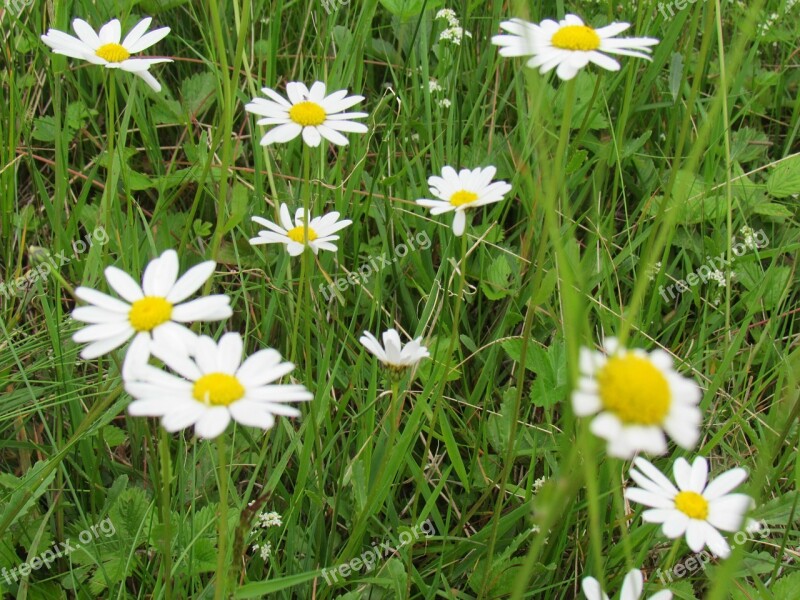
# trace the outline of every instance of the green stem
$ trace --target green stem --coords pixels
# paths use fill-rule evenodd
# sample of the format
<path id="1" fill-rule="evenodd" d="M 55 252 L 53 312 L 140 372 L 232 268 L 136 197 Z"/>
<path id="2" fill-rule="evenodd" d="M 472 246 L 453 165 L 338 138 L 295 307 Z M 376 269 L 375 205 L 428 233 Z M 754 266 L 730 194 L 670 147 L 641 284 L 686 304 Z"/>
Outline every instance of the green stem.
<path id="1" fill-rule="evenodd" d="M 219 507 L 217 563 L 215 582 L 215 600 L 222 600 L 225 596 L 228 568 L 228 562 L 226 558 L 227 550 L 228 526 L 228 480 L 226 436 L 223 432 L 217 439 L 217 444 L 219 479 Z"/>
<path id="2" fill-rule="evenodd" d="M 161 495 L 162 520 L 163 532 L 162 536 L 163 550 L 164 596 L 166 600 L 171 600 L 171 572 L 172 568 L 170 504 L 171 462 L 168 433 L 162 427 L 160 431 L 159 448 L 162 486 Z"/>

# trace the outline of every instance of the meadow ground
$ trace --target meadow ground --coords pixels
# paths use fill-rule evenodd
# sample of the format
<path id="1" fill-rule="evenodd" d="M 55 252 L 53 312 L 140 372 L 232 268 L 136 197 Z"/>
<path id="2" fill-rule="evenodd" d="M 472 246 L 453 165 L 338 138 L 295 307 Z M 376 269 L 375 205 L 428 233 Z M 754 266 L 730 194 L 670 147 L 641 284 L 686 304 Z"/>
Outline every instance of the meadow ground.
<path id="1" fill-rule="evenodd" d="M 0 9 L 0 589 L 6 598 L 800 598 L 798 194 L 800 194 L 799 8 L 794 1 L 6 0 Z M 397 329 L 407 358 L 379 346 L 382 332 Z M 151 16 L 150 31 L 171 30 L 121 42 L 122 36 Z M 537 24 L 578 14 L 590 28 L 574 21 L 531 26 L 504 23 L 515 17 Z M 581 67 L 576 58 L 596 49 L 630 54 L 592 54 L 596 63 Z M 339 212 L 321 221 L 293 220 L 299 208 L 316 216 Z M 344 92 L 324 102 L 314 81 Z M 51 28 L 89 41 L 82 48 Z"/>

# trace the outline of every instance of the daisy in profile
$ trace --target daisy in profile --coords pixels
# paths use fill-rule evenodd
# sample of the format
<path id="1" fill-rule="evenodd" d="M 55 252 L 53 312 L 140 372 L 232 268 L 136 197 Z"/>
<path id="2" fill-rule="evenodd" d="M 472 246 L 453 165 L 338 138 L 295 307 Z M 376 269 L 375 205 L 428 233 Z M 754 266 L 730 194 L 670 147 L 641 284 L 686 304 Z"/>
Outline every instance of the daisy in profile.
<path id="1" fill-rule="evenodd" d="M 652 38 L 619 38 L 615 36 L 630 28 L 630 23 L 616 23 L 597 29 L 587 26 L 577 15 L 569 14 L 561 21 L 545 20 L 537 25 L 518 19 L 502 22 L 499 26 L 509 34 L 493 36 L 492 43 L 501 47 L 500 54 L 504 56 L 531 56 L 527 63 L 530 68 L 539 68 L 541 73 L 547 73 L 555 68 L 559 79 L 570 80 L 590 62 L 606 70 L 617 71 L 621 68 L 619 63 L 608 54 L 631 56 L 650 60 L 651 47 L 657 44 L 659 40 Z"/>
<path id="2" fill-rule="evenodd" d="M 110 69 L 115 68 L 130 72 L 140 77 L 156 92 L 161 91 L 161 84 L 148 72 L 151 65 L 173 61 L 167 58 L 139 58 L 131 56 L 148 48 L 163 39 L 170 31 L 169 26 L 146 32 L 153 20 L 149 17 L 141 20 L 121 41 L 121 27 L 119 19 L 114 19 L 102 27 L 97 34 L 87 22 L 77 18 L 73 20 L 72 26 L 78 38 L 58 30 L 50 29 L 41 38 L 55 53 L 84 60 Z"/>
<path id="3" fill-rule="evenodd" d="M 506 193 L 511 190 L 511 185 L 503 181 L 491 182 L 497 170 L 493 165 L 483 169 L 477 168 L 473 170 L 463 169 L 457 173 L 451 166 L 445 166 L 442 172 L 442 176 L 430 176 L 428 181 L 431 191 L 438 199 L 419 199 L 415 202 L 420 205 L 431 209 L 431 214 L 436 215 L 456 211 L 452 227 L 455 235 L 460 236 L 464 233 L 466 222 L 465 210 L 501 201 Z"/>
<path id="4" fill-rule="evenodd" d="M 642 458 L 636 458 L 629 474 L 640 487 L 628 488 L 625 492 L 626 499 L 651 507 L 642 513 L 643 521 L 662 524 L 662 531 L 670 540 L 685 535 L 687 544 L 694 553 L 700 552 L 706 545 L 715 556 L 726 558 L 730 555 L 730 547 L 719 531 L 737 532 L 745 522 L 745 515 L 755 502 L 750 496 L 738 493 L 729 493 L 747 478 L 747 472 L 741 468 L 733 468 L 708 483 L 708 464 L 705 458 L 697 457 L 691 465 L 683 458 L 678 458 L 672 466 L 677 487 L 651 463 Z M 748 520 L 746 526 L 749 532 L 755 531 L 759 528 L 755 521 Z"/>
<path id="5" fill-rule="evenodd" d="M 401 371 L 413 366 L 425 358 L 430 357 L 429 351 L 421 344 L 422 336 L 408 342 L 404 347 L 397 331 L 392 328 L 383 333 L 383 345 L 372 333 L 365 331 L 359 341 L 363 346 L 389 368 L 395 371 Z"/>
<path id="6" fill-rule="evenodd" d="M 308 223 L 306 228 L 303 208 L 297 209 L 293 223 L 287 204 L 282 204 L 280 208 L 280 225 L 260 217 L 252 217 L 253 221 L 267 228 L 259 232 L 258 237 L 249 240 L 252 245 L 279 243 L 286 245 L 288 253 L 292 256 L 299 256 L 308 245 L 316 255 L 321 250 L 337 251 L 337 246 L 331 242 L 338 240 L 339 236 L 333 234 L 353 223 L 350 219 L 339 220 L 340 214 L 336 212 L 332 212 L 320 217 L 312 218 Z"/>
<path id="7" fill-rule="evenodd" d="M 644 587 L 644 580 L 642 572 L 636 568 L 627 573 L 624 579 L 620 594 L 620 600 L 640 600 Z M 609 600 L 609 596 L 604 593 L 598 581 L 594 578 L 590 576 L 582 579 L 582 590 L 587 600 Z M 673 594 L 669 591 L 663 590 L 650 597 L 650 600 L 671 600 Z"/>
<path id="8" fill-rule="evenodd" d="M 322 137 L 336 145 L 343 146 L 349 143 L 343 133 L 367 133 L 367 126 L 353 120 L 367 117 L 368 113 L 358 112 L 343 112 L 365 99 L 363 96 L 347 96 L 347 90 L 339 90 L 326 96 L 326 85 L 318 81 L 313 84 L 310 89 L 300 82 L 290 82 L 285 86 L 288 100 L 270 88 L 262 88 L 263 93 L 270 98 L 255 98 L 245 106 L 245 110 L 256 115 L 263 117 L 257 121 L 258 125 L 277 125 L 263 136 L 260 143 L 265 146 L 276 142 L 285 143 L 302 134 L 304 142 L 311 147 L 319 147 Z"/>
<path id="9" fill-rule="evenodd" d="M 87 287 L 76 288 L 75 295 L 90 305 L 75 308 L 71 315 L 73 319 L 90 324 L 74 334 L 73 340 L 78 343 L 89 343 L 80 354 L 83 359 L 92 359 L 116 349 L 135 336 L 143 349 L 149 346 L 143 342 L 155 338 L 157 343 L 170 338 L 181 340 L 187 347 L 191 347 L 196 336 L 183 323 L 195 321 L 218 321 L 231 317 L 230 298 L 223 294 L 207 296 L 187 302 L 183 302 L 198 290 L 212 275 L 216 266 L 215 261 L 207 261 L 193 267 L 178 279 L 179 263 L 175 250 L 167 250 L 160 257 L 150 261 L 145 270 L 141 287 L 130 275 L 115 267 L 107 267 L 104 273 L 109 286 L 122 298 L 116 298 Z"/>
<path id="10" fill-rule="evenodd" d="M 300 411 L 286 403 L 312 400 L 313 395 L 302 385 L 280 384 L 274 383 L 295 369 L 293 363 L 283 362 L 279 353 L 272 349 L 261 349 L 242 362 L 243 341 L 239 333 L 226 333 L 217 344 L 208 336 L 197 336 L 191 355 L 183 346 L 166 343 L 152 346 L 151 352 L 176 374 L 166 372 L 151 365 L 140 365 L 148 359 L 143 353 L 132 360 L 139 364 L 134 379 L 125 380 L 125 389 L 135 400 L 127 407 L 130 415 L 161 417 L 161 424 L 169 433 L 193 426 L 197 437 L 212 439 L 225 431 L 231 419 L 240 424 L 267 430 L 274 425 L 276 415 L 291 417 L 300 416 Z"/>
<path id="11" fill-rule="evenodd" d="M 702 416 L 698 405 L 701 398 L 700 387 L 693 381 L 683 377 L 673 369 L 672 359 L 668 353 L 658 350 L 648 353 L 640 349 L 627 350 L 618 346 L 616 339 L 608 337 L 604 345 L 605 354 L 582 347 L 580 354 L 580 377 L 577 387 L 572 394 L 572 403 L 575 413 L 582 417 L 599 413 L 591 423 L 591 432 L 608 441 L 607 453 L 618 458 L 629 459 L 637 452 L 643 451 L 654 454 L 662 454 L 668 451 L 664 431 L 680 446 L 686 449 L 692 449 L 699 439 Z"/>

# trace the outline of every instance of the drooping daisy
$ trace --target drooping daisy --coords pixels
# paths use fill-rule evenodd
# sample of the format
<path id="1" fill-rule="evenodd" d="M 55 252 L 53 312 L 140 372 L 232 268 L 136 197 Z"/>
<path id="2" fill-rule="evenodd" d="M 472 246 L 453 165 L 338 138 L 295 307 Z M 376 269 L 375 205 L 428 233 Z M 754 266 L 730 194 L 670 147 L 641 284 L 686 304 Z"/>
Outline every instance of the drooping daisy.
<path id="1" fill-rule="evenodd" d="M 418 199 L 416 203 L 431 209 L 431 215 L 437 215 L 455 210 L 455 216 L 452 227 L 455 235 L 459 236 L 464 233 L 466 222 L 465 209 L 486 205 L 501 201 L 506 193 L 511 190 L 511 185 L 503 181 L 491 182 L 497 170 L 493 165 L 483 169 L 477 168 L 473 170 L 463 169 L 457 173 L 451 166 L 445 166 L 442 171 L 442 176 L 431 176 L 428 180 L 431 191 L 438 199 Z"/>
<path id="2" fill-rule="evenodd" d="M 193 267 L 178 279 L 179 262 L 175 250 L 167 250 L 160 257 L 150 261 L 144 272 L 142 286 L 126 273 L 115 267 L 106 267 L 105 274 L 108 284 L 122 299 L 118 299 L 87 287 L 76 288 L 76 296 L 91 305 L 74 308 L 71 318 L 90 324 L 74 334 L 73 340 L 78 343 L 90 343 L 81 352 L 81 358 L 92 359 L 116 349 L 132 337 L 161 340 L 174 337 L 190 347 L 196 336 L 182 324 L 194 321 L 217 321 L 231 317 L 230 298 L 223 294 L 208 296 L 182 303 L 199 289 L 212 275 L 216 266 L 215 261 L 207 261 Z"/>
<path id="3" fill-rule="evenodd" d="M 359 341 L 364 345 L 366 349 L 391 369 L 399 371 L 414 366 L 424 358 L 430 357 L 429 351 L 421 344 L 422 336 L 412 340 L 404 346 L 397 331 L 393 328 L 382 333 L 383 344 L 371 333 L 366 330 Z"/>
<path id="4" fill-rule="evenodd" d="M 670 540 L 685 535 L 687 544 L 693 552 L 700 552 L 706 545 L 717 557 L 726 558 L 730 553 L 730 547 L 718 530 L 735 533 L 744 525 L 746 512 L 755 504 L 749 495 L 729 493 L 746 479 L 747 473 L 743 468 L 734 468 L 720 475 L 708 484 L 708 464 L 704 457 L 697 457 L 691 465 L 683 458 L 679 458 L 672 464 L 677 487 L 650 462 L 640 457 L 635 460 L 629 474 L 640 487 L 627 488 L 624 496 L 634 502 L 640 503 L 652 508 L 643 512 L 643 521 L 662 524 L 662 531 Z M 756 521 L 748 520 L 746 527 L 748 531 L 758 530 Z"/>
<path id="5" fill-rule="evenodd" d="M 301 134 L 306 144 L 311 147 L 319 147 L 322 137 L 337 145 L 343 146 L 349 144 L 348 139 L 340 132 L 365 133 L 369 130 L 366 125 L 352 120 L 368 117 L 367 113 L 358 112 L 346 113 L 347 109 L 364 100 L 363 96 L 347 96 L 347 90 L 339 90 L 326 96 L 326 85 L 318 81 L 313 84 L 309 90 L 304 83 L 296 82 L 288 82 L 286 88 L 288 100 L 270 88 L 261 89 L 271 99 L 255 98 L 244 107 L 247 111 L 265 118 L 257 120 L 257 125 L 278 125 L 263 136 L 260 143 L 265 146 L 277 142 L 288 142 Z"/>
<path id="6" fill-rule="evenodd" d="M 308 245 L 316 255 L 321 250 L 337 251 L 337 246 L 331 242 L 340 238 L 334 233 L 352 224 L 352 220 L 346 219 L 339 221 L 340 213 L 334 211 L 321 217 L 312 218 L 308 223 L 306 240 L 306 232 L 303 208 L 297 209 L 293 223 L 287 204 L 282 204 L 280 208 L 280 225 L 260 217 L 252 217 L 252 220 L 268 229 L 260 231 L 258 237 L 249 240 L 252 245 L 279 243 L 285 244 L 288 252 L 291 256 L 299 256 Z"/>
<path id="7" fill-rule="evenodd" d="M 620 600 L 640 600 L 644 587 L 644 580 L 642 572 L 636 568 L 627 573 L 624 579 L 620 594 Z M 582 589 L 587 600 L 609 600 L 609 597 L 602 590 L 598 581 L 594 578 L 590 576 L 582 579 Z M 670 600 L 672 597 L 672 592 L 663 590 L 650 597 L 650 600 Z"/>
<path id="8" fill-rule="evenodd" d="M 209 336 L 197 336 L 191 355 L 183 346 L 166 343 L 152 346 L 151 352 L 176 374 L 169 373 L 150 365 L 139 366 L 134 379 L 125 380 L 125 389 L 135 400 L 127 407 L 130 415 L 161 417 L 161 424 L 168 432 L 174 432 L 194 425 L 195 433 L 201 438 L 214 438 L 226 429 L 231 418 L 240 424 L 267 430 L 273 426 L 275 415 L 294 417 L 300 416 L 300 410 L 285 403 L 311 400 L 313 396 L 303 385 L 281 384 L 274 383 L 295 369 L 292 363 L 282 362 L 281 355 L 274 349 L 260 350 L 242 362 L 243 341 L 239 333 L 226 333 L 217 344 Z M 147 358 L 143 355 L 133 359 L 138 363 Z"/>
<path id="9" fill-rule="evenodd" d="M 114 19 L 102 27 L 98 33 L 85 21 L 77 18 L 73 20 L 72 26 L 78 38 L 58 30 L 50 29 L 41 38 L 55 53 L 84 60 L 110 68 L 118 68 L 132 73 L 140 77 L 156 92 L 161 91 L 161 84 L 148 72 L 151 65 L 173 61 L 167 58 L 132 58 L 133 55 L 146 49 L 163 39 L 171 31 L 168 26 L 146 33 L 153 19 L 148 17 L 140 21 L 121 42 L 121 27 L 119 19 Z"/>
<path id="10" fill-rule="evenodd" d="M 604 346 L 605 354 L 582 348 L 580 352 L 580 377 L 577 388 L 572 393 L 572 407 L 579 417 L 600 413 L 591 423 L 591 432 L 608 441 L 608 454 L 629 460 L 638 451 L 662 455 L 667 449 L 664 431 L 682 448 L 691 449 L 699 439 L 702 416 L 698 406 L 701 396 L 700 387 L 693 381 L 683 377 L 673 369 L 671 356 L 660 349 L 649 354 L 641 349 L 627 350 L 618 346 L 617 339 L 607 338 Z"/>
<path id="11" fill-rule="evenodd" d="M 571 79 L 590 62 L 610 71 L 618 71 L 621 65 L 607 54 L 616 54 L 642 58 L 650 60 L 651 46 L 657 45 L 658 40 L 653 38 L 620 38 L 614 37 L 629 28 L 630 23 L 614 23 L 598 29 L 585 25 L 577 15 L 569 14 L 561 21 L 545 20 L 538 25 L 518 19 L 502 22 L 500 26 L 507 34 L 493 36 L 492 43 L 501 47 L 499 52 L 503 56 L 531 56 L 527 63 L 530 68 L 540 68 L 540 73 L 547 73 L 556 67 L 556 74 L 563 80 Z"/>

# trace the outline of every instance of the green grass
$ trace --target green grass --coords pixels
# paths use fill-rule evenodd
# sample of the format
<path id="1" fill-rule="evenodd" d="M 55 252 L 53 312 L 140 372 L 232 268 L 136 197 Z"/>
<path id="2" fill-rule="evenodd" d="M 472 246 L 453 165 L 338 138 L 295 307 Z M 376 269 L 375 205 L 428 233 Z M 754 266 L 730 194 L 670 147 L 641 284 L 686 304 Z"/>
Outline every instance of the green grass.
<path id="1" fill-rule="evenodd" d="M 229 593 L 242 598 L 574 598 L 589 573 L 615 594 L 629 568 L 645 569 L 648 597 L 661 587 L 657 575 L 692 555 L 682 538 L 673 544 L 621 497 L 630 463 L 611 458 L 568 402 L 580 346 L 596 347 L 603 336 L 619 336 L 631 347 L 664 348 L 703 389 L 703 436 L 696 450 L 652 459 L 665 471 L 678 456 L 709 456 L 713 475 L 738 465 L 751 472 L 742 490 L 757 500 L 752 516 L 769 526 L 732 554 L 669 584 L 676 598 L 793 598 L 798 586 L 798 425 L 800 383 L 797 195 L 800 191 L 797 9 L 782 0 L 696 2 L 665 20 L 654 2 L 457 2 L 451 5 L 471 35 L 459 46 L 438 42 L 437 1 L 402 21 L 376 0 L 344 3 L 328 15 L 320 2 L 243 0 L 224 4 L 155 0 L 137 2 L 34 1 L 20 12 L 3 11 L 0 135 L 0 282 L 24 278 L 45 254 L 71 258 L 55 273 L 0 298 L 0 567 L 11 569 L 108 518 L 115 530 L 13 583 L 0 577 L 0 591 L 15 598 L 212 598 L 216 592 L 221 490 L 226 491 L 227 543 L 221 559 Z M 298 420 L 279 418 L 270 432 L 230 426 L 223 445 L 161 430 L 156 419 L 130 418 L 120 373 L 123 352 L 84 362 L 70 336 L 81 326 L 69 318 L 79 284 L 108 291 L 102 269 L 113 264 L 138 278 L 149 260 L 170 247 L 179 251 L 182 270 L 207 258 L 219 262 L 208 291 L 230 295 L 234 317 L 194 328 L 213 337 L 239 330 L 249 354 L 269 345 L 297 364 L 292 377 L 315 393 Z M 652 62 L 622 57 L 618 74 L 589 67 L 569 84 L 524 68 L 521 59 L 502 59 L 489 41 L 501 21 L 516 15 L 536 22 L 574 12 L 596 27 L 620 20 L 634 23 L 631 35 L 658 37 Z M 299 140 L 265 149 L 257 144 L 264 131 L 243 108 L 265 85 L 280 91 L 294 79 L 364 95 L 369 134 L 349 136 L 350 146 L 306 151 Z M 50 26 L 68 32 L 74 16 L 98 26 L 118 16 L 125 32 L 146 14 L 173 32 L 149 52 L 175 59 L 151 70 L 165 89 L 156 95 L 139 79 L 52 54 L 39 38 Z M 452 236 L 450 215 L 434 217 L 413 202 L 429 195 L 426 179 L 445 167 L 493 166 L 514 188 L 503 202 L 472 211 L 465 238 Z M 354 224 L 343 231 L 338 252 L 292 259 L 278 246 L 250 246 L 252 214 L 274 219 L 281 203 L 343 213 Z M 357 341 L 364 329 L 377 333 L 393 326 L 425 339 L 433 357 L 393 386 L 387 374 Z M 326 300 L 319 290 L 410 239 L 431 242 Z M 726 286 L 700 282 L 667 303 L 660 293 L 721 253 L 733 262 Z M 329 587 L 322 573 L 389 541 L 396 551 Z M 762 232 L 769 242 L 738 257 L 732 252 L 745 225 Z M 284 524 L 248 537 L 261 511 L 280 512 Z M 401 546 L 401 535 L 428 521 L 436 533 Z M 267 540 L 274 550 L 266 562 L 249 547 Z M 404 405 L 400 427 L 391 427 L 394 401 Z M 94 243 L 78 254 L 72 245 L 95 233 Z M 444 91 L 428 91 L 433 76 Z"/>

